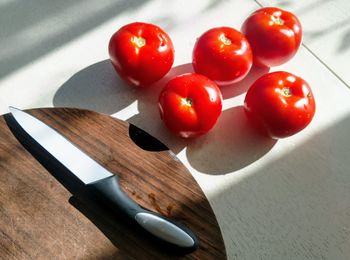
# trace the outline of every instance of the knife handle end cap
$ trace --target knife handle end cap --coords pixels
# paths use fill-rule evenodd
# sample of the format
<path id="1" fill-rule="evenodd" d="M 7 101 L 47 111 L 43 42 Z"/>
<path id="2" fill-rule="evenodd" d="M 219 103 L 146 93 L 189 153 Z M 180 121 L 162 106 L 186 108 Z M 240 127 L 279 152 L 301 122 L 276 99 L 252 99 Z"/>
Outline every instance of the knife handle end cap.
<path id="1" fill-rule="evenodd" d="M 170 243 L 183 248 L 191 248 L 195 249 L 198 244 L 196 239 L 194 235 L 190 231 L 186 232 L 183 227 L 180 227 L 174 223 L 166 219 L 151 212 L 143 212 L 136 214 L 135 219 L 144 229 L 156 236 Z"/>

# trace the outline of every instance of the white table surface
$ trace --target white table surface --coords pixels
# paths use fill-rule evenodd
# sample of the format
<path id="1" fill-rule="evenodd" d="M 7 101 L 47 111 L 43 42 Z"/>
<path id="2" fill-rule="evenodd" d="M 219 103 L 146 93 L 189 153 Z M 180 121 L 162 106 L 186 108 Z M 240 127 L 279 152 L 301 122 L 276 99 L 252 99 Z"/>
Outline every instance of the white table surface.
<path id="1" fill-rule="evenodd" d="M 303 1 L 251 0 L 213 1 L 207 0 L 179 1 L 78 0 L 74 1 L 16 0 L 0 0 L 0 114 L 7 114 L 9 105 L 25 108 L 61 106 L 85 108 L 108 114 L 133 123 L 147 131 L 168 145 L 188 168 L 199 183 L 210 201 L 222 230 L 229 259 L 350 259 L 350 72 L 350 2 L 346 0 L 307 0 Z M 223 88 L 224 102 L 224 111 L 214 129 L 208 135 L 192 140 L 185 140 L 172 136 L 164 127 L 159 117 L 156 103 L 161 85 L 173 75 L 190 71 L 191 52 L 196 39 L 200 34 L 210 28 L 223 25 L 239 28 L 247 15 L 259 8 L 259 4 L 279 6 L 296 13 L 300 18 L 304 31 L 304 44 L 293 60 L 272 70 L 286 70 L 302 77 L 311 84 L 317 103 L 317 111 L 313 121 L 307 128 L 295 136 L 274 142 L 260 138 L 249 128 L 242 112 L 242 105 L 247 88 L 263 71 L 254 69 L 242 83 Z M 117 77 L 108 60 L 107 46 L 110 37 L 120 26 L 134 21 L 143 21 L 158 24 L 168 32 L 175 44 L 176 54 L 174 68 L 164 80 L 149 90 L 137 91 L 128 87 Z"/>

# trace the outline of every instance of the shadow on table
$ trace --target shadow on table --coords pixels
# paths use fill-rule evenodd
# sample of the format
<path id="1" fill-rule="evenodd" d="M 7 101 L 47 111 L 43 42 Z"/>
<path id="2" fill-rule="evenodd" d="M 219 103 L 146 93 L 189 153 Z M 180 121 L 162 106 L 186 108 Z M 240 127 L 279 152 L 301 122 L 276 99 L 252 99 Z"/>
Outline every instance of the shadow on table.
<path id="1" fill-rule="evenodd" d="M 115 71 L 109 59 L 94 64 L 76 73 L 58 89 L 54 96 L 53 103 L 55 107 L 64 107 L 83 108 L 107 114 L 113 114 L 128 106 L 135 101 L 137 96 L 136 89 L 131 88 L 117 76 Z"/>
<path id="2" fill-rule="evenodd" d="M 234 172 L 247 166 L 265 155 L 275 145 L 277 141 L 265 136 L 260 133 L 250 124 L 245 115 L 243 106 L 239 106 L 224 110 L 213 130 L 206 135 L 198 138 L 188 145 L 186 152 L 188 160 L 192 167 L 203 173 L 216 175 Z"/>

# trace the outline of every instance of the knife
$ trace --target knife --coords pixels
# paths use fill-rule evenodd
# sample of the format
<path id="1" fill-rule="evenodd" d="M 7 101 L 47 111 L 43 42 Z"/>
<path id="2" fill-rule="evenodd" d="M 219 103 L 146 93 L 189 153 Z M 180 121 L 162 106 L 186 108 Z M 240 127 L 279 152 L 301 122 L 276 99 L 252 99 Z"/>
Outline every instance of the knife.
<path id="1" fill-rule="evenodd" d="M 52 128 L 33 116 L 15 107 L 8 107 L 13 117 L 26 133 L 33 138 L 36 142 L 84 183 L 90 189 L 112 208 L 114 208 L 121 212 L 134 223 L 145 230 L 150 234 L 164 242 L 181 249 L 182 248 L 188 251 L 194 251 L 198 246 L 198 241 L 196 237 L 190 229 L 159 214 L 146 209 L 140 206 L 123 191 L 119 183 L 118 176 L 110 172 L 90 157 L 62 135 Z"/>

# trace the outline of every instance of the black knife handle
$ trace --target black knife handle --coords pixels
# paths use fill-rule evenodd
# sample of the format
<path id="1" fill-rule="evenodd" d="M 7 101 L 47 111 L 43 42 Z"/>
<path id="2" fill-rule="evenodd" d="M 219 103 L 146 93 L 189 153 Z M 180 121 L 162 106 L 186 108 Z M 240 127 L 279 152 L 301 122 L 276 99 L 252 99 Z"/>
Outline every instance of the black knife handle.
<path id="1" fill-rule="evenodd" d="M 107 204 L 120 210 L 134 222 L 153 235 L 162 240 L 175 246 L 186 249 L 191 251 L 196 249 L 198 246 L 198 241 L 195 235 L 187 228 L 158 214 L 145 209 L 140 206 L 125 193 L 121 188 L 119 184 L 118 177 L 114 175 L 115 176 L 108 177 L 93 183 L 88 184 L 87 186 L 99 195 Z"/>

